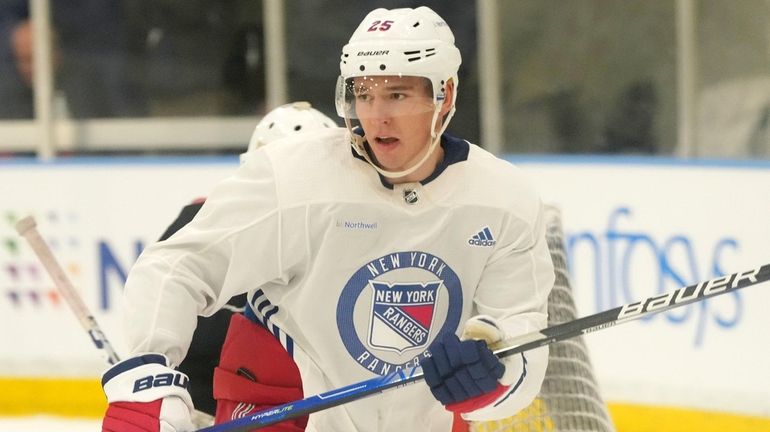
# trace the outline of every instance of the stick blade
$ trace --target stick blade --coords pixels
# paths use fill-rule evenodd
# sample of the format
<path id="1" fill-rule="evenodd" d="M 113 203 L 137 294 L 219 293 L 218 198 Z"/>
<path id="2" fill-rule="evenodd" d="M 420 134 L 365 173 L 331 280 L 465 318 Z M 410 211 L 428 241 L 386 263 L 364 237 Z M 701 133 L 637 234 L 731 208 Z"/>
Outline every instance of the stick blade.
<path id="1" fill-rule="evenodd" d="M 24 236 L 26 232 L 36 227 L 36 222 L 33 216 L 27 216 L 17 221 L 15 228 L 19 235 Z"/>

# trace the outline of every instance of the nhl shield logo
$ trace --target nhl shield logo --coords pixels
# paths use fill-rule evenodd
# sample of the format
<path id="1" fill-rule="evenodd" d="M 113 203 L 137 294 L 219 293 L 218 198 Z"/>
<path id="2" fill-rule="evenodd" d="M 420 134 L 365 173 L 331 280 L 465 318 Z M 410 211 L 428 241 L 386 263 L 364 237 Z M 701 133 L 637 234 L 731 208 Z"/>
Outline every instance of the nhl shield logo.
<path id="1" fill-rule="evenodd" d="M 444 281 L 436 281 L 424 283 L 389 283 L 371 280 L 369 284 L 373 290 L 371 314 L 368 339 L 370 346 L 381 349 L 401 353 L 409 349 L 422 348 L 426 346 L 429 339 L 439 288 Z"/>
<path id="2" fill-rule="evenodd" d="M 405 189 L 403 192 L 403 197 L 406 203 L 410 204 L 414 204 L 418 202 L 419 198 L 417 191 L 418 190 L 412 189 Z"/>

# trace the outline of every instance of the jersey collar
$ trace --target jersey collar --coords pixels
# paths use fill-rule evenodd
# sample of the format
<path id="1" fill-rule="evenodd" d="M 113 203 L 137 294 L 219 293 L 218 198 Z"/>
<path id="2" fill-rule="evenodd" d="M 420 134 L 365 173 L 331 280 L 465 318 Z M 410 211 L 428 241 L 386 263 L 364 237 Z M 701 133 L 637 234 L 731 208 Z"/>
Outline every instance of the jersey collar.
<path id="1" fill-rule="evenodd" d="M 444 133 L 442 134 L 440 144 L 444 150 L 444 157 L 432 174 L 419 183 L 423 185 L 426 185 L 437 178 L 449 166 L 453 164 L 465 161 L 468 157 L 470 148 L 468 142 L 462 139 Z M 389 189 L 393 190 L 393 185 L 387 182 L 386 178 L 382 174 L 377 173 L 383 186 Z M 364 158 L 351 149 L 351 152 L 354 157 L 368 164 Z M 352 131 L 359 135 L 363 136 L 363 129 L 359 126 Z M 368 143 L 365 143 L 366 151 L 370 152 Z"/>

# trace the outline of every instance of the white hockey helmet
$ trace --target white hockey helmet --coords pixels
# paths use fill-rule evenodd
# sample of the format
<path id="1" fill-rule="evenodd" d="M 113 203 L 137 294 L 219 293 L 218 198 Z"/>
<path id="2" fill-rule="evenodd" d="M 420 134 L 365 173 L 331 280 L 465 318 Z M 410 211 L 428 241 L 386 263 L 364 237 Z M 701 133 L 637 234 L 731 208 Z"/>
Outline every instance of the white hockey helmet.
<path id="1" fill-rule="evenodd" d="M 349 43 L 343 47 L 340 64 L 340 82 L 354 77 L 375 76 L 415 76 L 428 78 L 432 84 L 434 99 L 439 106 L 443 103 L 446 81 L 453 79 L 455 89 L 449 118 L 453 112 L 457 94 L 458 80 L 457 74 L 461 61 L 460 52 L 454 44 L 455 40 L 453 33 L 444 20 L 430 8 L 423 6 L 415 9 L 404 8 L 390 10 L 381 8 L 368 13 L 351 37 Z M 337 92 L 336 106 L 339 116 L 344 118 L 350 112 L 350 104 L 345 104 L 344 93 Z"/>
<path id="2" fill-rule="evenodd" d="M 380 76 L 419 77 L 426 78 L 431 83 L 433 102 L 432 142 L 423 159 L 408 170 L 397 172 L 385 171 L 372 162 L 365 150 L 363 140 L 351 133 L 351 143 L 358 154 L 365 158 L 382 174 L 388 177 L 399 177 L 415 171 L 428 157 L 438 143 L 443 132 L 454 114 L 458 83 L 458 70 L 461 63 L 461 55 L 455 44 L 454 35 L 444 20 L 430 8 L 423 6 L 414 9 L 406 8 L 389 10 L 381 8 L 371 12 L 365 17 L 342 50 L 340 62 L 340 76 L 337 83 L 335 102 L 337 114 L 344 119 L 347 127 L 352 130 L 351 119 L 356 118 L 353 78 Z M 440 131 L 435 132 L 435 126 L 445 98 L 446 84 L 451 79 L 454 84 L 450 109 L 445 116 Z"/>
<path id="3" fill-rule="evenodd" d="M 289 135 L 316 129 L 333 128 L 338 126 L 333 120 L 311 106 L 309 102 L 301 101 L 283 105 L 272 110 L 266 114 L 256 126 L 248 144 L 247 153 L 271 142 Z"/>

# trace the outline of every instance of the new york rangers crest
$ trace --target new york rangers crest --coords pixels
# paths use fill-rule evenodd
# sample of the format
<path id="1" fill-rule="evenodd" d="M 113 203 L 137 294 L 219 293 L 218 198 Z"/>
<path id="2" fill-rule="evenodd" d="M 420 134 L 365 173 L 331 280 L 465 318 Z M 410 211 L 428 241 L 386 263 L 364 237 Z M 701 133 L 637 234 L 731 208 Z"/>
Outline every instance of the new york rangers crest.
<path id="1" fill-rule="evenodd" d="M 426 349 L 438 334 L 457 331 L 463 308 L 463 292 L 459 277 L 451 267 L 439 257 L 426 252 L 416 251 L 401 251 L 379 257 L 365 263 L 351 275 L 341 293 L 337 305 L 336 319 L 341 340 L 351 358 L 362 367 L 375 374 L 382 375 L 417 366 Z"/>
<path id="2" fill-rule="evenodd" d="M 370 281 L 370 285 L 374 291 L 371 318 L 369 330 L 369 342 L 372 347 L 396 351 L 400 353 L 407 349 L 426 347 L 430 332 L 439 288 L 444 281 L 439 281 L 415 284 L 403 283 L 388 284 L 384 282 Z"/>

